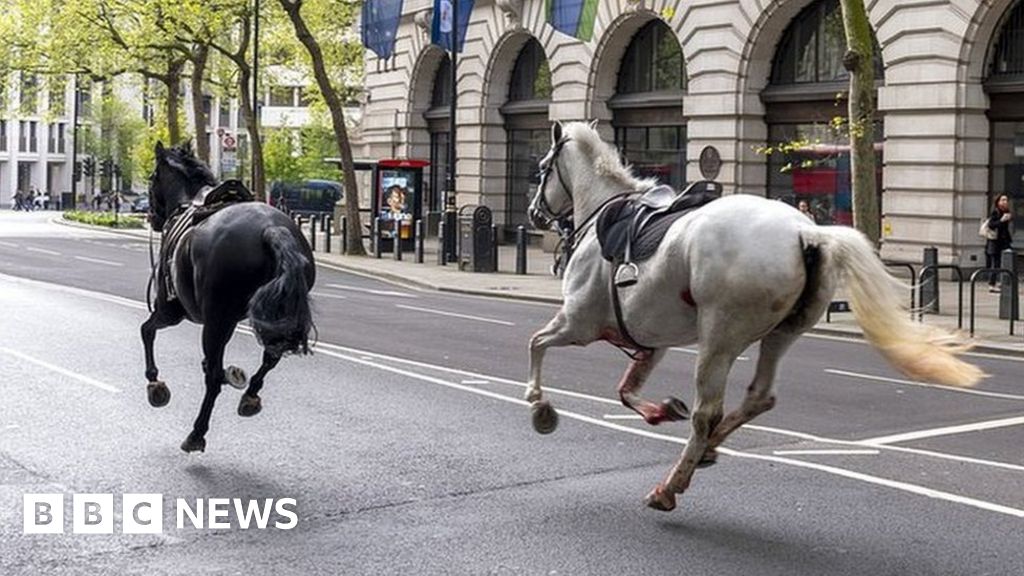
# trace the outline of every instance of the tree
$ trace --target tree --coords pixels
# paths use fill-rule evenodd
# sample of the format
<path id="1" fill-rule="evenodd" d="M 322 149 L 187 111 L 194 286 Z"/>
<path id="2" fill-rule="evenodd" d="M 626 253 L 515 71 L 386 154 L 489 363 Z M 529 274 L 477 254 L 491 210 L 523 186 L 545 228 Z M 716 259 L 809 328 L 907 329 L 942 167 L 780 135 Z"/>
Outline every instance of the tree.
<path id="1" fill-rule="evenodd" d="M 303 6 L 308 6 L 308 13 L 326 26 L 340 26 L 346 31 L 350 29 L 355 20 L 358 2 L 327 2 L 323 0 L 278 0 L 294 27 L 296 37 L 308 53 L 309 61 L 322 97 L 330 113 L 332 126 L 340 158 L 345 196 L 345 216 L 349 223 L 360 223 L 359 201 L 352 153 L 343 111 L 343 76 L 346 62 L 350 67 L 354 50 L 345 50 L 346 43 L 335 40 L 328 45 L 343 50 L 340 54 L 334 52 L 331 63 L 342 70 L 332 78 L 328 70 L 328 62 L 320 43 L 303 15 Z M 366 255 L 362 240 L 362 225 L 350 225 L 347 229 L 347 246 L 349 254 Z"/>
<path id="2" fill-rule="evenodd" d="M 840 0 L 848 49 L 843 60 L 844 67 L 850 72 L 848 108 L 854 224 L 863 233 L 877 245 L 879 241 L 880 225 L 880 213 L 877 194 L 874 143 L 875 88 L 874 83 L 874 45 L 872 32 L 863 0 Z"/>

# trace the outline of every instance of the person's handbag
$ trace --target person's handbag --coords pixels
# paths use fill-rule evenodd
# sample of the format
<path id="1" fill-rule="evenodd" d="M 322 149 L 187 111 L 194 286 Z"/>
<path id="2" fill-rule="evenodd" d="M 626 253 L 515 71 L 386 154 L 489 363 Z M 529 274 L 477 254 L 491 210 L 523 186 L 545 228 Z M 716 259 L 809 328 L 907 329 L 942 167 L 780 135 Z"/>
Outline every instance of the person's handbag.
<path id="1" fill-rule="evenodd" d="M 979 230 L 979 236 L 988 240 L 997 240 L 998 232 L 988 226 L 989 219 L 990 218 L 986 217 L 981 219 Z"/>

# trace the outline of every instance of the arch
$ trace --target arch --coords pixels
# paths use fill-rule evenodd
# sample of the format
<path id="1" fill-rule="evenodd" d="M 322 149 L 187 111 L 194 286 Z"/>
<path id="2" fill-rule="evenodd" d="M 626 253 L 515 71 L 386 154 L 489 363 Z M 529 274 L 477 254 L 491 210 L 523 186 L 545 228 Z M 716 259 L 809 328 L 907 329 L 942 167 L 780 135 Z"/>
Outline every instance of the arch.
<path id="1" fill-rule="evenodd" d="M 434 105 L 435 86 L 444 63 L 450 61 L 446 52 L 435 45 L 428 45 L 420 54 L 414 67 L 410 79 L 410 103 L 405 126 L 408 131 L 406 139 L 406 155 L 411 158 L 426 158 L 430 160 L 430 165 L 424 173 L 424 193 L 420 196 L 423 203 L 422 210 L 427 217 L 427 230 L 436 230 L 436 215 L 441 209 L 441 196 L 446 177 L 448 152 L 447 128 L 443 119 L 449 117 L 447 110 L 434 111 L 436 119 L 428 119 Z"/>
<path id="2" fill-rule="evenodd" d="M 588 107 L 586 117 L 603 121 L 611 121 L 612 111 L 606 104 L 615 96 L 618 82 L 618 74 L 621 62 L 630 43 L 637 32 L 645 25 L 659 17 L 655 12 L 644 10 L 623 13 L 608 25 L 595 49 L 587 84 L 587 99 Z M 599 125 L 602 130 L 608 130 L 608 122 L 603 122 Z"/>
<path id="3" fill-rule="evenodd" d="M 428 45 L 420 54 L 413 68 L 409 83 L 409 100 L 410 104 L 405 126 L 412 128 L 426 128 L 427 124 L 424 113 L 431 108 L 435 78 L 442 62 L 448 58 L 447 53 L 435 45 Z"/>
<path id="4" fill-rule="evenodd" d="M 976 83 L 981 82 L 986 78 L 997 36 L 1005 21 L 1010 15 L 1011 9 L 1019 0 L 991 0 L 991 2 L 979 2 L 964 36 L 960 60 L 962 64 L 958 76 L 958 80 L 965 83 Z"/>

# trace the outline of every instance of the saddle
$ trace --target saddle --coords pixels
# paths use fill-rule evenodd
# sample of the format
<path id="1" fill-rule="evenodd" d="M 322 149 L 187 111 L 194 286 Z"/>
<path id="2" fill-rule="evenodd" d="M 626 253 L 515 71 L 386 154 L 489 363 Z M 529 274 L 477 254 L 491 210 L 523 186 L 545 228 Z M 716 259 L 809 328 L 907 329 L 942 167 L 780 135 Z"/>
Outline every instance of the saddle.
<path id="1" fill-rule="evenodd" d="M 185 243 L 186 238 L 193 228 L 217 212 L 230 205 L 256 200 L 253 195 L 240 180 L 229 179 L 212 188 L 204 188 L 187 204 L 182 204 L 172 215 L 164 229 L 158 266 L 158 272 L 166 289 L 167 301 L 174 301 L 177 297 L 173 282 L 174 272 L 174 256 L 179 246 Z"/>
<path id="2" fill-rule="evenodd" d="M 720 197 L 721 185 L 712 181 L 698 181 L 689 185 L 682 193 L 678 194 L 669 186 L 658 186 L 638 196 L 625 197 L 611 202 L 603 209 L 596 222 L 596 231 L 604 258 L 616 265 L 615 284 L 618 288 L 636 284 L 638 271 L 635 262 L 643 262 L 654 254 L 671 225 L 684 215 Z"/>

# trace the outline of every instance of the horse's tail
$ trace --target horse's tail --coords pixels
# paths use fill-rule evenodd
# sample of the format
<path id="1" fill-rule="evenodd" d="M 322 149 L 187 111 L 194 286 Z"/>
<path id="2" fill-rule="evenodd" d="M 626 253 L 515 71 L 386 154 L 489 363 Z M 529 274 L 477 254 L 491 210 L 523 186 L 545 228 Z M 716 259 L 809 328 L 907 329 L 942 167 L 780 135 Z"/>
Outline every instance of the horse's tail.
<path id="1" fill-rule="evenodd" d="M 271 226 L 263 232 L 263 241 L 273 255 L 275 262 L 275 272 L 273 278 L 257 290 L 250 301 L 250 322 L 259 341 L 268 351 L 283 354 L 288 352 L 305 354 L 309 352 L 309 333 L 313 326 L 308 294 L 309 288 L 305 273 L 309 263 L 299 243 L 289 229 L 283 226 Z"/>
<path id="2" fill-rule="evenodd" d="M 800 230 L 805 242 L 822 246 L 828 255 L 826 266 L 833 269 L 824 272 L 845 275 L 847 291 L 853 313 L 868 342 L 881 352 L 889 362 L 909 377 L 918 380 L 956 386 L 973 386 L 985 375 L 979 368 L 958 358 L 956 354 L 971 348 L 956 334 L 912 320 L 902 300 L 906 288 L 897 279 L 890 275 L 865 236 L 855 229 L 838 226 L 822 226 Z"/>

